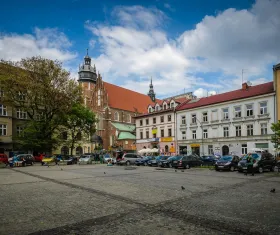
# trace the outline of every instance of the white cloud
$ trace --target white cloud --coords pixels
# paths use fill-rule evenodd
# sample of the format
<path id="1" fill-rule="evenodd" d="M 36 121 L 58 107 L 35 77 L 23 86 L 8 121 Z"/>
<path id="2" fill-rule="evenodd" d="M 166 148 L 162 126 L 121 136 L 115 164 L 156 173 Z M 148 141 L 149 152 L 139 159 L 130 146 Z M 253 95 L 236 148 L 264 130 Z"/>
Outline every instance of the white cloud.
<path id="1" fill-rule="evenodd" d="M 173 6 L 172 8 L 170 4 L 166 3 L 164 3 L 164 7 L 169 10 L 173 12 L 176 10 L 173 8 Z"/>
<path id="2" fill-rule="evenodd" d="M 196 90 L 192 93 L 199 98 L 207 96 L 207 90 L 203 89 L 204 88 L 200 88 Z"/>
<path id="3" fill-rule="evenodd" d="M 96 42 L 96 41 L 92 39 L 89 41 L 89 45 L 92 50 L 95 46 Z"/>
<path id="4" fill-rule="evenodd" d="M 61 32 L 56 29 L 47 28 L 43 29 L 35 28 L 34 34 L 0 34 L 0 59 L 18 61 L 22 58 L 30 57 L 35 56 L 40 56 L 51 59 L 56 59 L 65 62 L 69 61 L 74 59 L 77 55 L 67 49 L 72 45 L 68 38 Z"/>
<path id="5" fill-rule="evenodd" d="M 280 40 L 280 15 L 278 11 L 280 7 L 280 1 L 272 0 L 257 0 L 251 9 L 245 10 L 228 9 L 215 16 L 207 16 L 192 30 L 187 30 L 177 38 L 169 38 L 162 27 L 168 19 L 163 12 L 155 8 L 145 8 L 140 6 L 124 7 L 116 7 L 112 15 L 118 24 L 86 23 L 86 27 L 91 31 L 101 47 L 101 55 L 94 59 L 105 80 L 117 83 L 131 89 L 146 93 L 148 89 L 149 79 L 152 75 L 156 93 L 160 96 L 165 96 L 185 88 L 189 90 L 193 89 L 198 94 L 204 95 L 206 89 L 213 94 L 216 90 L 220 93 L 229 90 L 241 88 L 241 69 L 247 68 L 246 79 L 255 84 L 268 81 L 266 77 L 268 73 L 267 66 L 280 60 L 280 48 L 277 44 Z M 215 79 L 208 80 L 207 72 L 217 72 L 222 74 Z M 197 72 L 204 72 L 205 78 L 195 76 Z"/>

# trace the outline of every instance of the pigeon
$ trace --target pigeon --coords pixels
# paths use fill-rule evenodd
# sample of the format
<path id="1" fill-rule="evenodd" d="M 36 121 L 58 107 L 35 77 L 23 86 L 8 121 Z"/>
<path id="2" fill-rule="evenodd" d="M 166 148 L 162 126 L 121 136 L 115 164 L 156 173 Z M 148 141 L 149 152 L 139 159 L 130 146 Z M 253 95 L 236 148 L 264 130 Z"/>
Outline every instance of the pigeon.
<path id="1" fill-rule="evenodd" d="M 185 187 L 181 186 L 181 189 L 184 190 L 185 190 Z"/>
<path id="2" fill-rule="evenodd" d="M 48 166 L 49 168 L 49 165 Z"/>
<path id="3" fill-rule="evenodd" d="M 177 170 L 174 171 L 177 172 Z"/>
<path id="4" fill-rule="evenodd" d="M 103 173 L 106 174 L 106 172 Z"/>
<path id="5" fill-rule="evenodd" d="M 61 172 L 63 170 L 61 167 Z"/>
<path id="6" fill-rule="evenodd" d="M 181 170 L 181 172 L 184 172 L 184 170 Z"/>
<path id="7" fill-rule="evenodd" d="M 275 193 L 276 189 L 275 191 L 275 188 L 274 188 L 270 190 L 271 193 Z"/>

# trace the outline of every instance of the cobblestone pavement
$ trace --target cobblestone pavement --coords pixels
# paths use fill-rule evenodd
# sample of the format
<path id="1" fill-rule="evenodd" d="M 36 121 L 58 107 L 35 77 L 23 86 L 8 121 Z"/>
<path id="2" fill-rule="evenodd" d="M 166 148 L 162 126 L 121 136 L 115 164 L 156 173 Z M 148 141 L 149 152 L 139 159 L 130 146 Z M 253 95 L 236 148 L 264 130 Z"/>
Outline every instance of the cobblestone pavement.
<path id="1" fill-rule="evenodd" d="M 120 166 L 108 167 L 104 165 L 44 166 L 34 165 L 36 166 L 0 169 L 0 193 L 1 213 L 0 234 L 45 234 L 49 235 L 62 234 L 170 234 L 280 234 L 280 177 L 278 173 L 267 173 L 248 176 L 235 172 L 218 172 L 205 169 L 192 169 L 176 172 L 172 169 L 160 169 L 149 167 L 124 168 Z M 271 193 L 270 188 L 275 188 L 277 193 Z M 180 189 L 183 185 L 185 190 Z"/>

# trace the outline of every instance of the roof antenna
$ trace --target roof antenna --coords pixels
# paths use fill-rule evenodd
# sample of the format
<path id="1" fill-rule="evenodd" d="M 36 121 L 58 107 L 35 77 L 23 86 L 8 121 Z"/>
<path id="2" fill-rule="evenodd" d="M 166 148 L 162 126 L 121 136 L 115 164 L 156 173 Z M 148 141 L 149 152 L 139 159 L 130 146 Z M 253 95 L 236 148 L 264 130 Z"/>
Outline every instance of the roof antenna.
<path id="1" fill-rule="evenodd" d="M 88 47 L 87 49 L 87 57 L 88 55 Z"/>

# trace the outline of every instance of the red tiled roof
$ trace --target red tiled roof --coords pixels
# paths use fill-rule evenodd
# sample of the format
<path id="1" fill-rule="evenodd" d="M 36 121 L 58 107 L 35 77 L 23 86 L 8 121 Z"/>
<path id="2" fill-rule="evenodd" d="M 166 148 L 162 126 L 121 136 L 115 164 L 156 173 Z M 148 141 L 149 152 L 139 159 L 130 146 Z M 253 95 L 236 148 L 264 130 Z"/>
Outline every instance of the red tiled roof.
<path id="1" fill-rule="evenodd" d="M 274 91 L 273 82 L 269 82 L 267 83 L 266 83 L 250 87 L 246 90 L 241 89 L 228 92 L 221 94 L 214 95 L 207 97 L 201 98 L 196 102 L 185 102 L 177 107 L 176 110 L 181 110 L 188 109 L 205 106 L 209 105 L 214 104 L 230 101 L 247 98 L 266 94 L 273 93 Z"/>
<path id="2" fill-rule="evenodd" d="M 182 103 L 188 100 L 189 100 L 189 99 L 185 97 L 180 97 L 182 98 L 175 99 L 175 102 L 180 103 Z"/>
<path id="3" fill-rule="evenodd" d="M 105 82 L 104 81 L 104 85 L 106 90 L 108 94 L 109 101 L 109 106 L 113 108 L 135 112 L 143 113 L 147 112 L 147 108 L 150 103 L 151 105 L 151 100 L 149 96 L 124 88 Z M 158 98 L 156 101 L 159 102 Z"/>

